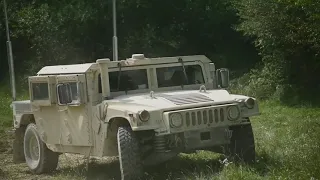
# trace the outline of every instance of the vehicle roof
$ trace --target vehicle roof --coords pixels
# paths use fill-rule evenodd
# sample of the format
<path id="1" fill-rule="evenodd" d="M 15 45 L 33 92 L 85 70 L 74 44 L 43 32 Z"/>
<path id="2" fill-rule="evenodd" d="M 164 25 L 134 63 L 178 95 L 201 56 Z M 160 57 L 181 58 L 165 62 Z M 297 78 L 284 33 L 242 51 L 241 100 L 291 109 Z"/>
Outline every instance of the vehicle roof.
<path id="1" fill-rule="evenodd" d="M 41 69 L 37 74 L 40 75 L 65 74 L 78 74 L 85 73 L 97 66 L 97 64 L 95 63 L 87 63 L 83 64 L 78 64 L 66 65 L 62 65 L 46 66 Z"/>
<path id="2" fill-rule="evenodd" d="M 115 61 L 109 61 L 111 60 L 107 58 L 105 59 L 98 59 L 97 62 L 106 62 L 109 68 L 114 68 L 118 67 L 118 63 L 121 62 L 131 62 L 129 63 L 121 63 L 125 66 L 149 65 L 161 64 L 172 63 L 177 63 L 179 58 L 182 58 L 184 62 L 190 62 L 198 60 L 205 62 L 210 62 L 212 61 L 205 56 L 203 55 L 193 55 L 191 56 L 185 56 L 167 57 L 147 58 L 139 59 L 135 59 L 129 58 L 125 60 Z M 67 74 L 78 74 L 85 73 L 91 71 L 97 70 L 99 68 L 97 63 L 85 63 L 83 64 L 59 65 L 50 66 L 46 66 L 41 69 L 37 74 L 38 75 L 46 75 Z"/>

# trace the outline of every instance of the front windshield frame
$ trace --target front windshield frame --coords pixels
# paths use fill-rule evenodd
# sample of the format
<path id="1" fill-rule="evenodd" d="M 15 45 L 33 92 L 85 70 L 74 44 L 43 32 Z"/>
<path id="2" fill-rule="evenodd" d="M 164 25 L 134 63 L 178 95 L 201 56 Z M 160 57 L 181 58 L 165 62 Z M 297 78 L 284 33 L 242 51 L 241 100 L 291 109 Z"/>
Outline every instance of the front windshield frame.
<path id="1" fill-rule="evenodd" d="M 150 74 L 150 68 L 148 68 L 145 66 L 123 66 L 121 69 L 122 73 L 123 71 L 140 70 L 146 70 L 147 78 L 147 87 L 149 88 L 141 89 L 131 90 L 123 91 L 125 90 L 117 91 L 112 91 L 112 93 L 110 89 L 110 92 L 112 96 L 117 96 L 125 94 L 134 94 L 138 93 L 149 92 L 150 90 L 151 85 L 151 81 L 149 77 L 151 77 Z M 110 68 L 109 71 L 109 79 L 110 81 L 110 73 L 113 72 L 119 72 L 119 68 Z M 109 81 L 109 86 L 110 86 L 110 82 Z"/>
<path id="2" fill-rule="evenodd" d="M 182 90 L 197 90 L 201 87 L 199 86 L 205 85 L 207 88 L 209 85 L 207 74 L 203 64 L 201 61 L 193 61 L 191 62 L 184 62 L 185 67 L 186 66 L 193 65 L 199 65 L 201 68 L 204 82 L 199 84 L 195 84 L 185 85 L 183 87 L 179 85 L 180 86 L 159 87 L 158 84 L 157 68 L 170 67 L 182 67 L 182 64 L 178 62 L 174 63 L 159 64 L 142 66 L 123 66 L 121 70 L 121 71 L 136 70 L 145 69 L 147 73 L 148 84 L 148 88 L 146 89 L 142 89 L 123 91 L 110 92 L 112 97 L 128 94 L 136 94 L 148 92 L 153 91 L 157 92 L 158 91 Z M 110 67 L 109 72 L 114 72 L 119 71 L 119 68 L 111 68 Z"/>
<path id="3" fill-rule="evenodd" d="M 181 85 L 164 87 L 159 87 L 158 84 L 158 78 L 156 70 L 157 68 L 170 67 L 182 67 L 182 64 L 178 62 L 177 63 L 165 64 L 156 65 L 154 68 L 154 75 L 155 79 L 154 79 L 156 86 L 157 89 L 161 91 L 174 90 L 194 90 L 198 89 L 201 85 L 204 85 L 208 87 L 208 79 L 206 71 L 202 62 L 200 61 L 195 61 L 191 62 L 185 62 L 184 65 L 186 67 L 192 65 L 199 65 L 201 68 L 203 79 L 203 83 L 197 84 L 182 85 L 184 86 L 182 87 Z"/>
<path id="4" fill-rule="evenodd" d="M 198 85 L 202 85 L 206 83 L 204 74 L 204 70 L 202 66 L 198 64 L 185 64 L 184 67 L 178 65 L 161 67 L 156 67 L 155 69 L 157 76 L 157 84 L 158 88 L 169 88 L 176 87 L 181 86 L 179 87 Z M 193 74 L 189 74 L 188 70 L 200 70 L 197 75 Z M 158 76 L 162 73 L 163 73 L 162 76 Z M 186 73 L 183 73 L 185 69 Z M 166 76 L 166 73 L 170 73 L 168 74 Z M 179 76 L 174 76 L 177 75 Z"/>

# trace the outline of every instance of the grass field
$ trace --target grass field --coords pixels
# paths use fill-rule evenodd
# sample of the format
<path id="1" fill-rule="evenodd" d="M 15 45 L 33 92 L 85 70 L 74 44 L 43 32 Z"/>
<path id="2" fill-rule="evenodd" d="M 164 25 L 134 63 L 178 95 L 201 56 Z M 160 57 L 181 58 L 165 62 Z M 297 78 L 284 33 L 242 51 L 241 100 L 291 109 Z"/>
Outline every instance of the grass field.
<path id="1" fill-rule="evenodd" d="M 320 179 L 320 108 L 312 107 L 288 107 L 274 101 L 265 101 L 260 104 L 260 108 L 262 115 L 251 119 L 253 125 L 256 143 L 257 161 L 253 166 L 236 165 L 231 162 L 223 162 L 223 156 L 208 152 L 202 151 L 189 155 L 182 154 L 163 165 L 149 168 L 146 172 L 145 178 L 150 179 L 255 179 Z M 119 175 L 118 161 L 116 159 L 94 160 L 90 160 L 89 171 L 87 171 L 85 161 L 80 157 L 72 155 L 62 155 L 60 161 L 58 170 L 52 174 L 36 176 L 29 173 L 25 164 L 20 164 L 16 165 L 11 162 L 12 157 L 10 147 L 12 137 L 9 132 L 12 125 L 9 105 L 10 99 L 8 94 L 0 93 L 0 138 L 0 179 L 55 179 L 67 180 L 74 179 L 117 179 Z"/>

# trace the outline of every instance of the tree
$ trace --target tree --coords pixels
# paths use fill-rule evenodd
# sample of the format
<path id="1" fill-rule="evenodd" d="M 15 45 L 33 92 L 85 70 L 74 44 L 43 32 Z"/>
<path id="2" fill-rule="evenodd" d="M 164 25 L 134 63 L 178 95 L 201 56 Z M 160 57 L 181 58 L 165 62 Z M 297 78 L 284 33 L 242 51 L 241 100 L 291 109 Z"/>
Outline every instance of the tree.
<path id="1" fill-rule="evenodd" d="M 320 60 L 319 56 L 320 50 L 320 2 L 307 0 L 236 0 L 234 4 L 242 23 L 236 28 L 245 35 L 256 38 L 255 45 L 259 50 L 263 58 L 264 66 L 264 73 L 260 74 L 260 78 L 264 78 L 266 81 L 271 79 L 275 91 L 277 86 L 286 84 L 292 87 L 301 95 L 312 92 L 319 88 L 317 77 L 320 75 Z"/>

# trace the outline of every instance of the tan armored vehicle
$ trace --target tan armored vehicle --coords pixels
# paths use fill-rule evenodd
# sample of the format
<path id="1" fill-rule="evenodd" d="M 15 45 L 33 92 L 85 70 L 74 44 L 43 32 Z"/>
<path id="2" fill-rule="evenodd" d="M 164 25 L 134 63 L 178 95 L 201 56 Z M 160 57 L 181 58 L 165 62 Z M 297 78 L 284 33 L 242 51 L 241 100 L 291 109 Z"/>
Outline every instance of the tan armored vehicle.
<path id="1" fill-rule="evenodd" d="M 258 104 L 254 98 L 228 93 L 229 73 L 227 69 L 220 69 L 216 70 L 214 64 L 206 57 L 201 55 L 173 57 L 147 58 L 142 54 L 135 54 L 129 59 L 118 61 L 111 61 L 107 59 L 99 59 L 94 63 L 52 66 L 48 66 L 41 69 L 36 76 L 29 77 L 30 100 L 12 102 L 16 138 L 14 144 L 14 162 L 26 162 L 32 172 L 38 174 L 56 170 L 60 153 L 73 153 L 96 157 L 113 156 L 119 156 L 121 175 L 122 179 L 130 179 L 141 175 L 145 166 L 158 164 L 168 160 L 180 153 L 190 153 L 196 150 L 208 150 L 224 154 L 236 160 L 252 163 L 255 159 L 255 150 L 253 133 L 249 117 L 259 114 Z"/>

